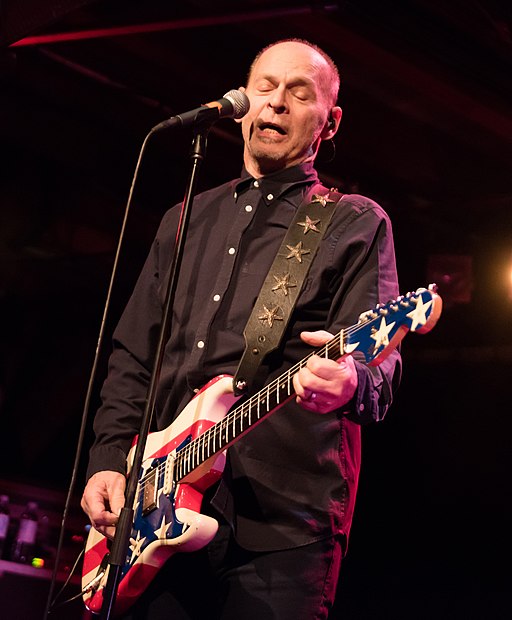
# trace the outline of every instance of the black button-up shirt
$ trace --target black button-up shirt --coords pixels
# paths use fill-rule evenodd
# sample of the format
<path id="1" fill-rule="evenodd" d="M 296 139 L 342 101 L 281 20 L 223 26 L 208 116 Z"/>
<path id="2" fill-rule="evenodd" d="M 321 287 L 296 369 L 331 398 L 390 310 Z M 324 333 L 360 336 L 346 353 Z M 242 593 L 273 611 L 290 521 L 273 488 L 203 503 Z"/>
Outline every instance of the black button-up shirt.
<path id="1" fill-rule="evenodd" d="M 250 178 L 245 171 L 241 178 L 197 196 L 193 204 L 157 396 L 156 423 L 158 430 L 167 427 L 200 387 L 219 374 L 234 374 L 244 348 L 243 330 L 276 253 L 297 208 L 319 179 L 311 164 L 303 164 L 260 179 Z M 360 462 L 360 423 L 383 418 L 399 378 L 399 355 L 396 351 L 378 367 L 370 369 L 357 361 L 358 391 L 347 410 L 321 415 L 308 412 L 291 402 L 229 448 L 229 464 L 212 504 L 232 523 L 241 545 L 258 550 L 296 546 L 336 533 L 348 536 L 352 517 Z M 398 295 L 391 225 L 387 216 L 377 204 L 361 195 L 344 196 L 322 241 L 290 321 L 282 346 L 265 360 L 264 369 L 271 381 L 312 351 L 299 337 L 302 330 L 325 329 L 334 333 L 357 322 L 359 314 Z M 161 311 L 180 213 L 178 205 L 165 214 L 139 280 L 114 335 L 109 373 L 102 390 L 102 405 L 95 419 L 96 440 L 91 450 L 89 475 L 104 469 L 124 471 L 126 453 L 140 424 L 159 331 Z"/>

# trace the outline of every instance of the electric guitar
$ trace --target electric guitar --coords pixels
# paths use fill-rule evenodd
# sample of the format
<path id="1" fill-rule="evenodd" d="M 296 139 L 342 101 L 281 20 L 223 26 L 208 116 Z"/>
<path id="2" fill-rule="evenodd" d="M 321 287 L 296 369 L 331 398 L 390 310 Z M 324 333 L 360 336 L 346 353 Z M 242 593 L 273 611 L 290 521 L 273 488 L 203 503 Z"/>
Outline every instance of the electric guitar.
<path id="1" fill-rule="evenodd" d="M 217 520 L 200 513 L 203 495 L 206 489 L 221 477 L 226 458 L 226 449 L 269 415 L 295 397 L 291 378 L 315 354 L 336 360 L 347 353 L 362 352 L 367 364 L 373 366 L 380 364 L 398 344 L 408 331 L 426 333 L 434 327 L 441 313 L 443 300 L 437 295 L 435 284 L 426 289 L 422 288 L 361 314 L 357 324 L 343 330 L 320 349 L 312 353 L 261 390 L 235 407 L 240 397 L 233 396 L 231 376 L 223 375 L 211 380 L 191 401 L 171 425 L 161 431 L 149 434 L 146 443 L 134 506 L 134 516 L 129 548 L 119 581 L 114 613 L 119 614 L 127 610 L 143 592 L 168 558 L 176 552 L 190 552 L 201 548 L 212 540 L 218 528 Z M 103 591 L 107 581 L 109 544 L 103 535 L 91 527 L 86 544 L 82 573 L 82 596 L 86 607 L 93 612 L 101 612 Z M 128 472 L 132 466 L 136 445 L 136 440 L 127 457 Z"/>

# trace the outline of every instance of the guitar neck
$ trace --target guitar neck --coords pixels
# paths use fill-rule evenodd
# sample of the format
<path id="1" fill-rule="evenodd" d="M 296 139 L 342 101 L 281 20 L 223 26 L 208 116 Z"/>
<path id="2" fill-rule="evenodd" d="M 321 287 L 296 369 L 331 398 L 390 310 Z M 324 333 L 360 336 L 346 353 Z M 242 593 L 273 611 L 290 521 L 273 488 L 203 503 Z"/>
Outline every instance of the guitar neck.
<path id="1" fill-rule="evenodd" d="M 225 417 L 211 427 L 201 435 L 178 450 L 175 459 L 175 480 L 179 481 L 210 458 L 227 448 L 269 414 L 277 410 L 294 396 L 293 377 L 308 361 L 313 354 L 337 361 L 343 354 L 350 354 L 356 351 L 361 353 L 366 364 L 375 366 L 381 363 L 399 343 L 408 331 L 426 333 L 432 329 L 441 314 L 442 300 L 437 294 L 435 285 L 430 285 L 428 289 L 421 288 L 376 307 L 360 315 L 358 323 L 341 331 L 318 350 L 313 352 L 255 394 L 227 413 Z"/>
<path id="2" fill-rule="evenodd" d="M 258 423 L 271 413 L 279 409 L 295 395 L 293 387 L 293 377 L 307 362 L 311 356 L 315 354 L 329 359 L 336 360 L 340 357 L 340 344 L 342 336 L 341 332 L 320 349 L 313 352 L 248 399 L 226 414 L 224 418 L 188 444 L 177 453 L 174 464 L 175 478 L 179 481 L 204 462 L 218 453 L 226 449 Z"/>

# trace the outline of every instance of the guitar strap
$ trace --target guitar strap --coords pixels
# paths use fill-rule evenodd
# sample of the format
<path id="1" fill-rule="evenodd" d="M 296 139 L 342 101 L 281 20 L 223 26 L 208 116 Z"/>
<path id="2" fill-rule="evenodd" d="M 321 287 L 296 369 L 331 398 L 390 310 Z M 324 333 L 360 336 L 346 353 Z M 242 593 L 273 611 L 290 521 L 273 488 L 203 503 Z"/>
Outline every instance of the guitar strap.
<path id="1" fill-rule="evenodd" d="M 314 193 L 318 191 L 324 192 L 324 187 L 319 184 L 313 187 L 299 207 L 288 229 L 266 278 L 252 312 L 244 329 L 245 349 L 233 380 L 234 393 L 238 396 L 249 392 L 259 367 L 267 354 L 277 348 L 285 331 L 311 265 L 337 205 L 344 195 L 332 189 L 326 193 Z"/>

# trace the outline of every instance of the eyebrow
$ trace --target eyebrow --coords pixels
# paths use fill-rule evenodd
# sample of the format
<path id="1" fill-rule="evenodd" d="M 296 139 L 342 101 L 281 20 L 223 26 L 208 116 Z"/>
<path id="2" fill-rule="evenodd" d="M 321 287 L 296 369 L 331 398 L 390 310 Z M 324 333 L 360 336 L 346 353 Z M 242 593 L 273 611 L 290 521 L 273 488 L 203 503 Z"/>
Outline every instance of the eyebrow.
<path id="1" fill-rule="evenodd" d="M 311 78 L 303 76 L 298 76 L 292 79 L 287 85 L 287 87 L 304 86 L 316 86 L 316 82 Z M 262 74 L 262 75 L 254 77 L 254 83 L 262 80 L 266 80 L 274 84 L 275 84 L 280 80 L 274 76 L 270 74 Z"/>

